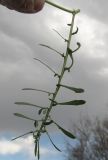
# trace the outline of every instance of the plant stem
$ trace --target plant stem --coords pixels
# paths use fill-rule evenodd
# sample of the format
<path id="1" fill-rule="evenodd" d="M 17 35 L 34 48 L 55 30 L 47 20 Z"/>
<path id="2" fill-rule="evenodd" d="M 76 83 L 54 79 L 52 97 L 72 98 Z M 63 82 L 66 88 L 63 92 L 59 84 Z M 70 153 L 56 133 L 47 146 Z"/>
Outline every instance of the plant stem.
<path id="1" fill-rule="evenodd" d="M 75 13 L 79 13 L 80 11 L 80 9 L 74 10 L 70 10 L 58 5 L 59 4 L 56 4 L 48 0 L 45 0 L 45 2 L 57 8 L 67 12 L 70 13 L 74 14 Z"/>
<path id="2" fill-rule="evenodd" d="M 60 88 L 60 84 L 62 80 L 63 76 L 65 72 L 65 68 L 67 63 L 68 55 L 68 48 L 70 48 L 70 44 L 71 42 L 73 29 L 75 17 L 76 13 L 75 13 L 73 14 L 72 15 L 72 19 L 70 29 L 68 40 L 67 45 L 66 54 L 64 58 L 64 61 L 61 72 L 58 82 L 58 84 L 53 95 L 50 106 L 49 105 L 49 109 L 48 109 L 44 119 L 43 119 L 42 123 L 38 132 L 38 134 L 39 136 L 44 126 L 44 124 L 47 120 L 49 117 L 51 110 L 53 106 L 53 102 L 54 102 Z"/>

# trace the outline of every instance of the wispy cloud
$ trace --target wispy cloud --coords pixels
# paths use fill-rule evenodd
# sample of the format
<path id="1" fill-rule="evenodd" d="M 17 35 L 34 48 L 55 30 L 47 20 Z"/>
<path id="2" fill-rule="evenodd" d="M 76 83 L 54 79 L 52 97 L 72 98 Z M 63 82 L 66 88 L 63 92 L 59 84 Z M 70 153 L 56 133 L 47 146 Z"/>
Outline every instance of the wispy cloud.
<path id="1" fill-rule="evenodd" d="M 108 29 L 106 24 L 104 24 L 100 21 L 97 19 L 95 19 L 87 15 L 83 14 L 81 14 L 80 17 L 77 18 L 77 23 L 80 29 L 79 30 L 79 34 L 78 36 L 83 46 L 83 50 L 84 56 L 91 58 L 96 58 L 94 59 L 102 58 L 106 58 L 107 54 L 106 49 L 107 48 L 106 37 L 105 39 L 107 32 L 108 34 Z M 88 52 L 85 52 L 86 51 Z"/>
<path id="2" fill-rule="evenodd" d="M 22 154 L 27 155 L 33 159 L 34 159 L 34 144 L 32 136 L 28 136 L 27 138 L 20 138 L 19 140 L 13 141 L 9 141 L 9 140 L 4 138 L 0 139 L 0 155 L 7 155 L 5 156 L 10 155 L 20 154 L 24 153 Z M 40 149 L 40 153 L 41 155 L 46 157 L 49 156 L 53 155 L 57 155 L 57 152 L 54 150 L 49 150 L 48 146 L 46 145 L 47 146 L 42 146 Z"/>
<path id="3" fill-rule="evenodd" d="M 21 149 L 20 145 L 17 144 L 9 141 L 5 139 L 1 139 L 0 142 L 0 155 L 14 154 L 18 153 L 18 151 L 19 153 Z"/>

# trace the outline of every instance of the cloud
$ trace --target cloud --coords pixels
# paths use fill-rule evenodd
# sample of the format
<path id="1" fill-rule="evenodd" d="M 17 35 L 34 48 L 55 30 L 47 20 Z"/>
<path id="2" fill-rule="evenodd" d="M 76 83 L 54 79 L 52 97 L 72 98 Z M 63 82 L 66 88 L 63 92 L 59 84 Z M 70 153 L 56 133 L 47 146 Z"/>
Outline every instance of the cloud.
<path id="1" fill-rule="evenodd" d="M 26 156 L 29 156 L 30 159 L 34 159 L 34 142 L 32 136 L 28 136 L 27 138 L 20 138 L 19 140 L 13 141 L 9 141 L 8 139 L 2 138 L 0 140 L 0 155 L 6 156 L 10 155 L 23 154 Z M 56 154 L 58 153 L 54 150 L 49 149 L 47 145 L 45 146 L 40 146 L 40 152 L 41 156 L 47 157 L 52 156 L 58 155 Z"/>
<path id="2" fill-rule="evenodd" d="M 81 14 L 77 19 L 77 24 L 79 27 L 79 32 L 78 37 L 81 42 L 83 50 L 83 56 L 86 56 L 88 58 L 94 58 L 98 59 L 99 58 L 106 58 L 107 54 L 107 50 L 106 49 L 107 47 L 106 36 L 108 33 L 108 29 L 106 24 L 101 23 L 101 21 L 99 21 L 91 17 L 84 14 Z M 100 27 L 101 29 L 98 28 Z"/>
<path id="3" fill-rule="evenodd" d="M 106 15 L 108 14 L 107 9 L 108 3 L 107 1 L 99 0 L 94 0 L 96 1 L 92 0 L 87 0 L 89 1 L 83 0 L 82 1 L 78 0 L 74 1 L 72 0 L 68 2 L 70 4 L 68 5 L 67 6 L 67 1 L 63 0 L 63 4 L 69 8 L 69 7 L 73 9 L 73 8 L 77 8 L 75 9 L 79 8 L 81 11 L 81 13 L 83 13 L 89 16 L 99 20 L 100 21 L 104 23 L 108 24 L 108 21 L 105 15 Z M 58 4 L 59 2 L 59 0 L 58 0 Z"/>
<path id="4" fill-rule="evenodd" d="M 23 113 L 29 116 L 37 117 L 36 110 L 32 108 L 19 107 L 13 104 L 16 101 L 28 101 L 32 103 L 43 106 L 48 104 L 47 95 L 35 92 L 24 92 L 20 90 L 26 87 L 42 89 L 52 91 L 54 90 L 57 81 L 53 78 L 53 74 L 38 62 L 34 62 L 33 58 L 35 57 L 40 59 L 50 65 L 55 71 L 59 72 L 59 68 L 61 68 L 62 60 L 59 56 L 47 49 L 41 47 L 37 45 L 40 43 L 44 43 L 50 45 L 58 50 L 63 54 L 66 46 L 62 38 L 52 31 L 52 27 L 57 30 L 66 38 L 68 33 L 67 23 L 70 23 L 71 16 L 64 12 L 49 6 L 50 5 L 45 5 L 42 11 L 37 14 L 31 15 L 21 14 L 14 11 L 11 11 L 4 7 L 0 5 L 0 16 L 1 14 L 0 23 L 0 78 L 0 129 L 2 131 L 15 131 L 19 132 L 23 130 L 32 130 L 34 125 L 30 122 L 13 116 L 13 112 L 18 112 Z M 84 115 L 88 111 L 91 115 L 95 113 L 100 116 L 102 113 L 107 111 L 102 108 L 107 100 L 108 91 L 107 90 L 108 70 L 107 72 L 108 64 L 108 53 L 107 55 L 108 47 L 108 31 L 107 16 L 107 12 L 103 9 L 108 7 L 106 2 L 95 0 L 95 3 L 93 0 L 85 1 L 87 0 L 79 1 L 80 0 L 73 1 L 72 0 L 59 2 L 59 0 L 55 0 L 68 8 L 81 8 L 81 13 L 77 14 L 74 30 L 78 25 L 79 29 L 78 35 L 75 35 L 72 44 L 72 48 L 76 48 L 76 41 L 81 42 L 82 47 L 78 52 L 74 54 L 75 63 L 72 71 L 69 77 L 67 72 L 63 82 L 68 85 L 77 86 L 84 88 L 86 92 L 81 97 L 87 101 L 85 107 L 71 108 L 63 107 L 62 109 L 58 107 L 52 111 L 53 117 L 59 122 L 66 126 L 69 124 L 70 119 L 75 120 L 79 117 L 81 111 Z M 74 95 L 69 93 L 65 94 L 66 91 L 62 91 L 59 96 L 60 100 L 68 100 L 74 98 Z M 101 97 L 97 100 L 96 102 L 97 97 Z"/>
<path id="5" fill-rule="evenodd" d="M 108 66 L 107 68 L 103 68 L 99 70 L 98 74 L 103 77 L 107 77 L 108 79 Z"/>
<path id="6" fill-rule="evenodd" d="M 0 151 L 0 155 L 14 154 L 18 153 L 21 149 L 21 147 L 19 145 L 9 141 L 5 139 L 0 139 L 0 149 L 1 147 Z"/>

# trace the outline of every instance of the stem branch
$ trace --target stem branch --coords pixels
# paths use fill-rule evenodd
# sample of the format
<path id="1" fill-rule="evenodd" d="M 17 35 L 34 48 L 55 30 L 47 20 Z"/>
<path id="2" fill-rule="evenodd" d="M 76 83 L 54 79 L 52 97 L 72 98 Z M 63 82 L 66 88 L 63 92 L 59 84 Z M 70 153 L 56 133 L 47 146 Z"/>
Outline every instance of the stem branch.
<path id="1" fill-rule="evenodd" d="M 40 134 L 44 127 L 44 123 L 46 122 L 50 115 L 51 109 L 52 111 L 53 103 L 54 102 L 60 88 L 60 84 L 62 80 L 63 76 L 65 72 L 65 68 L 67 63 L 68 55 L 68 48 L 70 48 L 71 41 L 72 37 L 73 28 L 74 24 L 75 14 L 72 14 L 72 19 L 70 29 L 68 40 L 67 44 L 66 55 L 64 58 L 64 61 L 61 72 L 58 82 L 58 84 L 53 95 L 52 100 L 49 107 L 43 120 L 39 130 L 38 131 L 37 135 L 41 135 Z"/>
<path id="2" fill-rule="evenodd" d="M 48 4 L 53 6 L 57 8 L 72 14 L 75 14 L 76 12 L 76 14 L 80 12 L 80 9 L 74 10 L 70 10 L 59 5 L 52 2 L 48 0 L 45 0 L 46 4 L 47 2 Z"/>

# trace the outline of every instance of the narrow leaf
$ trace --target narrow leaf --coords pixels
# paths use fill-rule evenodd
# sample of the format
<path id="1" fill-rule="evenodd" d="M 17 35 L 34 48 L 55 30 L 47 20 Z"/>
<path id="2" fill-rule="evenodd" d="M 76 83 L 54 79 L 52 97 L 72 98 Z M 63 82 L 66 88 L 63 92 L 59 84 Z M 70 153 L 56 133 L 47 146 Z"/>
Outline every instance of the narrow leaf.
<path id="1" fill-rule="evenodd" d="M 59 103 L 57 104 L 61 105 L 82 105 L 86 103 L 84 100 L 74 100 L 72 101 Z"/>
<path id="2" fill-rule="evenodd" d="M 29 131 L 31 132 L 28 132 L 19 136 L 12 139 L 12 141 L 13 141 L 26 135 L 33 133 L 33 131 Z"/>
<path id="3" fill-rule="evenodd" d="M 77 138 L 71 133 L 60 126 L 55 122 L 53 123 L 56 124 L 57 127 L 67 136 L 73 139 Z"/>
<path id="4" fill-rule="evenodd" d="M 49 139 L 52 144 L 56 149 L 57 150 L 60 152 L 62 151 L 55 145 L 50 136 L 48 132 L 46 130 L 46 133 Z"/>
<path id="5" fill-rule="evenodd" d="M 64 56 L 62 54 L 53 48 L 49 46 L 44 44 L 39 44 L 42 46 L 52 50 L 62 56 Z"/>
<path id="6" fill-rule="evenodd" d="M 39 108 L 43 108 L 43 107 L 33 104 L 26 102 L 15 102 L 16 105 L 20 105 L 33 106 Z"/>
<path id="7" fill-rule="evenodd" d="M 37 154 L 38 160 L 40 159 L 40 152 L 39 143 L 39 139 L 37 143 L 38 143 L 38 153 Z"/>
<path id="8" fill-rule="evenodd" d="M 35 141 L 35 150 L 34 148 L 35 157 L 37 154 L 38 145 L 37 147 L 37 141 Z"/>
<path id="9" fill-rule="evenodd" d="M 36 91 L 43 92 L 49 94 L 53 94 L 53 93 L 43 90 L 36 89 L 32 88 L 24 88 L 21 90 L 30 91 Z"/>
<path id="10" fill-rule="evenodd" d="M 34 121 L 37 121 L 24 115 L 19 113 L 14 113 L 15 116 L 27 119 Z"/>
<path id="11" fill-rule="evenodd" d="M 53 29 L 63 40 L 67 41 L 57 30 Z"/>
<path id="12" fill-rule="evenodd" d="M 75 92 L 76 93 L 83 93 L 84 91 L 85 90 L 81 88 L 77 88 L 64 85 L 59 85 L 65 88 L 69 89 Z"/>
<path id="13" fill-rule="evenodd" d="M 37 61 L 38 61 L 45 66 L 51 71 L 55 74 L 58 75 L 51 67 L 39 59 L 35 58 L 33 59 Z"/>

